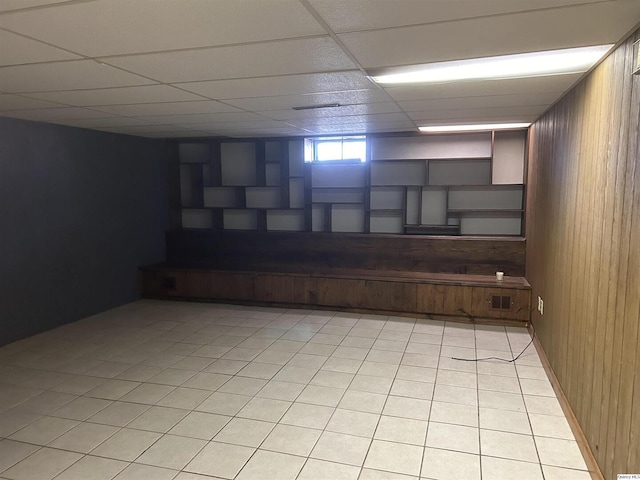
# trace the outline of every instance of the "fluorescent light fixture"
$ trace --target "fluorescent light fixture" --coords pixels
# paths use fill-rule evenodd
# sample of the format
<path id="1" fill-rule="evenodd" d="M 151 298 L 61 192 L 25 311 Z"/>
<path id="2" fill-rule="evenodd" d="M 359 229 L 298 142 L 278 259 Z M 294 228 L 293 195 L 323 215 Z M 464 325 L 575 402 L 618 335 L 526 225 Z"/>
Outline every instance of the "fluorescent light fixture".
<path id="1" fill-rule="evenodd" d="M 553 75 L 585 72 L 606 54 L 614 45 L 603 45 L 601 46 L 584 47 L 480 58 L 442 62 L 386 69 L 381 70 L 381 75 L 371 75 L 370 78 L 377 83 L 384 84 L 430 83 L 466 80 L 515 78 L 524 77 Z"/>
<path id="2" fill-rule="evenodd" d="M 480 131 L 502 130 L 513 129 L 521 129 L 529 127 L 531 123 L 502 123 L 498 124 L 483 124 L 461 125 L 451 125 L 429 126 L 425 126 L 419 127 L 420 132 L 425 133 L 459 132 Z"/>
<path id="3" fill-rule="evenodd" d="M 329 103 L 327 104 L 310 105 L 306 106 L 295 106 L 291 108 L 294 110 L 311 110 L 315 109 L 334 108 L 342 106 L 338 103 Z"/>

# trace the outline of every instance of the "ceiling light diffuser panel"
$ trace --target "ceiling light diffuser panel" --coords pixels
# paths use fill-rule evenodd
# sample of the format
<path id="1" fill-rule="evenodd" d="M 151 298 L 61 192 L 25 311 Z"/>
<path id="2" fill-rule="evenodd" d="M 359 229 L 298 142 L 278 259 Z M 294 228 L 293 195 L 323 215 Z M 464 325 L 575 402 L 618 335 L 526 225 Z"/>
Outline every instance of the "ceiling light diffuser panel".
<path id="1" fill-rule="evenodd" d="M 613 45 L 595 46 L 546 51 L 471 59 L 390 68 L 379 71 L 369 72 L 372 80 L 380 84 L 387 84 L 392 85 L 418 83 L 434 83 L 488 79 L 504 79 L 578 73 L 587 71 L 611 49 Z"/>
<path id="2" fill-rule="evenodd" d="M 522 122 L 523 123 L 510 123 L 488 124 L 449 125 L 424 126 L 419 127 L 419 131 L 423 133 L 463 132 L 478 131 L 505 130 L 511 130 L 528 128 L 531 124 Z"/>

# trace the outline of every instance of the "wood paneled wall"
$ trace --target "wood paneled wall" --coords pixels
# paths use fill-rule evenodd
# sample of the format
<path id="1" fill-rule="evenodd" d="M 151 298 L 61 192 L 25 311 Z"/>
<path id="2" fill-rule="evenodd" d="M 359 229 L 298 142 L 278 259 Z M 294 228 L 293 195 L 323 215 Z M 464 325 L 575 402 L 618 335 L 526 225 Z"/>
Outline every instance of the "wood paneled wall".
<path id="1" fill-rule="evenodd" d="M 532 285 L 533 303 L 539 295 L 544 299 L 544 317 L 535 311 L 532 320 L 540 340 L 605 478 L 615 479 L 617 473 L 640 473 L 640 160 L 639 141 L 640 76 L 631 76 L 632 44 L 640 35 L 638 31 L 531 127 L 527 209 L 527 248 L 526 277 Z"/>

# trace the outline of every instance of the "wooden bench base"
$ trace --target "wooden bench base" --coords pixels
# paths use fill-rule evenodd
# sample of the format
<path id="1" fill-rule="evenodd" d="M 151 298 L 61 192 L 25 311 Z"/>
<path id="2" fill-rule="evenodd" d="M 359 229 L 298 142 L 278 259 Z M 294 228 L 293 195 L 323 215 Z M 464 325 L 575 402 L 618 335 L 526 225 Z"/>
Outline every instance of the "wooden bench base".
<path id="1" fill-rule="evenodd" d="M 504 281 L 498 283 L 493 276 L 419 273 L 406 272 L 342 270 L 337 269 L 316 273 L 246 272 L 215 270 L 184 269 L 163 266 L 141 268 L 142 293 L 144 297 L 239 301 L 317 307 L 315 306 L 402 313 L 464 316 L 470 320 L 485 319 L 528 322 L 530 317 L 531 288 L 523 277 L 505 277 Z"/>

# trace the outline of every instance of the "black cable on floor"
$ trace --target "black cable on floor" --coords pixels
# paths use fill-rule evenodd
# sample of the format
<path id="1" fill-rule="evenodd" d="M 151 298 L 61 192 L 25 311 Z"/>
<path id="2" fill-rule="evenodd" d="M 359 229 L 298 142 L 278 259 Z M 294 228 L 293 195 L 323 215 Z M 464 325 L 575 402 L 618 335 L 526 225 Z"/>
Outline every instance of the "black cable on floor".
<path id="1" fill-rule="evenodd" d="M 533 334 L 531 340 L 519 354 L 515 357 L 511 359 L 507 359 L 496 357 L 490 357 L 470 359 L 459 358 L 455 357 L 451 357 L 451 359 L 460 361 L 475 362 L 481 361 L 492 360 L 502 361 L 508 363 L 512 363 L 516 361 L 520 358 L 533 342 L 536 334 L 535 328 L 532 321 L 530 323 L 533 330 Z"/>

